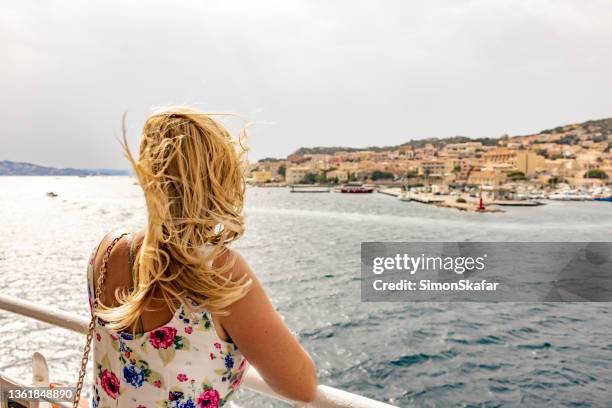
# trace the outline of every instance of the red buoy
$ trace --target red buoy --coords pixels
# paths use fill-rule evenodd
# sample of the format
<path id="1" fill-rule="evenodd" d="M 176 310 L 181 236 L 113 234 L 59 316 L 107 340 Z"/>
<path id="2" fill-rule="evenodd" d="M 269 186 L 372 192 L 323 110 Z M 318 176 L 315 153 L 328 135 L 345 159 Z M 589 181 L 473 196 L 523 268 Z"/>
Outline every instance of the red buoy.
<path id="1" fill-rule="evenodd" d="M 480 197 L 478 209 L 477 207 L 477 211 L 485 211 L 485 208 L 482 197 Z"/>

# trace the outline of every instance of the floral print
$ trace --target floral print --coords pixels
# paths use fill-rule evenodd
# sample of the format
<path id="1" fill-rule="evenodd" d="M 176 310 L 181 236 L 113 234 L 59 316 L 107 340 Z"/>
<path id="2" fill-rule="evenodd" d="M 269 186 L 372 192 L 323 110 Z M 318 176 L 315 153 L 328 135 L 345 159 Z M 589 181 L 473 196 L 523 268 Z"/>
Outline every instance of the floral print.
<path id="1" fill-rule="evenodd" d="M 124 366 L 123 371 L 124 380 L 131 385 L 136 388 L 140 387 L 144 384 L 146 377 L 146 373 L 145 369 L 139 368 L 133 363 L 130 363 Z"/>
<path id="2" fill-rule="evenodd" d="M 176 336 L 177 330 L 173 327 L 166 326 L 150 332 L 149 337 L 149 341 L 154 348 L 159 349 L 166 349 L 175 343 L 174 342 Z"/>
<path id="3" fill-rule="evenodd" d="M 195 408 L 197 407 L 192 397 L 186 397 L 183 391 L 170 391 L 167 400 L 161 405 L 165 408 Z"/>
<path id="4" fill-rule="evenodd" d="M 112 399 L 117 399 L 119 392 L 120 385 L 117 376 L 113 373 L 105 369 L 102 371 L 100 376 L 102 387 L 108 396 L 109 395 Z"/>
<path id="5" fill-rule="evenodd" d="M 232 351 L 231 347 L 228 347 L 224 352 L 220 343 L 215 343 L 215 347 L 218 351 L 217 356 L 213 355 L 214 358 L 219 358 L 224 363 L 224 369 L 219 369 L 215 370 L 216 375 L 221 375 L 221 381 L 229 383 L 232 390 L 237 390 L 240 386 L 245 367 L 246 361 L 243 357 L 237 369 L 235 366 L 235 355 Z"/>
<path id="6" fill-rule="evenodd" d="M 242 378 L 248 367 L 247 361 L 234 344 L 222 341 L 216 334 L 210 315 L 206 312 L 187 312 L 184 306 L 180 306 L 173 317 L 166 325 L 142 334 L 118 333 L 106 328 L 100 319 L 96 322 L 95 339 L 93 343 L 95 380 L 93 388 L 91 407 L 96 408 L 124 407 L 147 408 L 217 408 L 227 406 L 233 395 L 239 389 Z M 88 271 L 88 285 L 91 306 L 93 265 L 90 260 Z M 91 258 L 95 257 L 95 249 Z"/>
<path id="7" fill-rule="evenodd" d="M 219 408 L 219 394 L 217 390 L 211 389 L 206 389 L 198 396 L 197 401 L 197 406 L 204 408 L 204 407 L 209 408 Z"/>
<path id="8" fill-rule="evenodd" d="M 99 406 L 100 398 L 97 387 L 94 387 L 94 391 L 92 396 L 92 400 L 91 404 L 92 408 L 98 408 Z"/>
<path id="9" fill-rule="evenodd" d="M 222 398 L 218 390 L 213 388 L 210 384 L 203 382 L 200 388 L 196 390 L 193 386 L 189 388 L 176 389 L 169 391 L 167 399 L 162 402 L 161 406 L 164 408 L 216 408 L 222 407 L 227 404 L 231 395 L 228 395 L 224 398 Z"/>

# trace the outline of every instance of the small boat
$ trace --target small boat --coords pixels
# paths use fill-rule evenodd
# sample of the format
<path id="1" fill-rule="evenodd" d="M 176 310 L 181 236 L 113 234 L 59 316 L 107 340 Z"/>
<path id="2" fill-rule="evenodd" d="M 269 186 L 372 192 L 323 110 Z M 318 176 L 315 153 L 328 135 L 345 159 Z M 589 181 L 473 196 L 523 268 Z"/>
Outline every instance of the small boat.
<path id="1" fill-rule="evenodd" d="M 522 193 L 517 193 L 516 195 L 515 193 L 514 199 L 519 201 L 528 200 L 530 195 Z"/>
<path id="2" fill-rule="evenodd" d="M 545 193 L 539 192 L 528 193 L 527 198 L 530 200 L 534 200 L 545 199 L 546 197 Z"/>
<path id="3" fill-rule="evenodd" d="M 548 198 L 548 199 L 553 200 L 568 201 L 572 199 L 571 196 L 571 194 L 567 192 L 556 192 L 554 193 L 549 195 Z"/>
<path id="4" fill-rule="evenodd" d="M 408 192 L 404 192 L 399 196 L 399 200 L 402 201 L 411 201 L 412 199 L 411 194 Z"/>
<path id="5" fill-rule="evenodd" d="M 575 201 L 587 201 L 592 200 L 592 195 L 582 190 L 574 190 L 569 192 L 570 200 Z"/>
<path id="6" fill-rule="evenodd" d="M 612 195 L 610 196 L 606 196 L 594 197 L 593 199 L 594 201 L 607 202 L 612 202 Z"/>
<path id="7" fill-rule="evenodd" d="M 340 192 L 343 193 L 372 193 L 375 189 L 371 187 L 366 187 L 360 184 L 348 184 L 341 187 Z"/>
<path id="8" fill-rule="evenodd" d="M 54 192 L 48 192 L 45 194 L 49 197 L 50 197 L 54 198 L 58 196 L 58 194 Z"/>

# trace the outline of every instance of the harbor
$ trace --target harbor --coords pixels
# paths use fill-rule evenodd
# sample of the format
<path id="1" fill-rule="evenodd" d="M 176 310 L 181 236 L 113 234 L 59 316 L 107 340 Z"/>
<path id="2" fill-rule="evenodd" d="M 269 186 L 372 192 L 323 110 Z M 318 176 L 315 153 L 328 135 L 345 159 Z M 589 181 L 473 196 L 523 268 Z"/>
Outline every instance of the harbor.
<path id="1" fill-rule="evenodd" d="M 358 194 L 374 192 L 392 197 L 405 202 L 412 202 L 463 211 L 485 213 L 504 213 L 503 207 L 536 207 L 545 205 L 547 201 L 587 201 L 612 202 L 612 191 L 607 187 L 588 190 L 573 190 L 567 189 L 550 191 L 530 189 L 495 187 L 491 186 L 467 187 L 451 190 L 442 188 L 436 185 L 411 188 L 395 185 L 394 186 L 356 183 L 350 183 L 341 186 L 309 184 L 297 184 L 287 186 L 292 193 L 341 193 Z M 264 184 L 257 187 L 266 187 Z"/>
<path id="2" fill-rule="evenodd" d="M 440 139 L 411 140 L 398 145 L 362 148 L 317 146 L 300 148 L 285 157 L 261 159 L 249 164 L 246 173 L 248 182 L 253 186 L 282 185 L 290 186 L 292 192 L 319 192 L 370 193 L 375 191 L 404 201 L 468 212 L 491 213 L 507 212 L 509 208 L 534 208 L 556 201 L 583 202 L 612 202 L 612 118 L 558 126 L 532 134 L 492 138 L 451 137 Z"/>

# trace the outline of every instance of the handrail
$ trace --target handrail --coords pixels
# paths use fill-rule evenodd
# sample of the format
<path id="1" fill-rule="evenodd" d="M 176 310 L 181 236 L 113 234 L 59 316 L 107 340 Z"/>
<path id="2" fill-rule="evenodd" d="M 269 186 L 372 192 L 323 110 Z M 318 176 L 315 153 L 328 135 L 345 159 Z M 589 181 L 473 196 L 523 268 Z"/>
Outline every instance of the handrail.
<path id="1" fill-rule="evenodd" d="M 301 408 L 397 408 L 392 405 L 360 396 L 355 394 L 324 385 L 318 385 L 316 400 L 308 404 L 296 401 L 291 401 L 272 390 L 252 366 L 247 372 L 243 381 L 243 386 L 248 389 L 282 401 L 287 402 Z M 87 333 L 89 321 L 85 318 L 51 307 L 38 305 L 28 301 L 11 296 L 0 294 L 0 309 L 24 316 L 83 334 Z"/>

